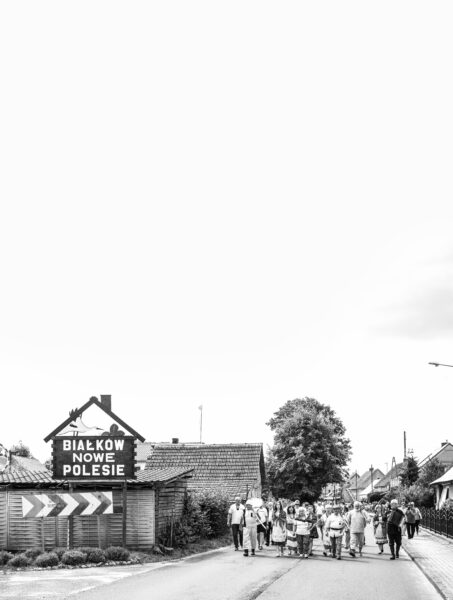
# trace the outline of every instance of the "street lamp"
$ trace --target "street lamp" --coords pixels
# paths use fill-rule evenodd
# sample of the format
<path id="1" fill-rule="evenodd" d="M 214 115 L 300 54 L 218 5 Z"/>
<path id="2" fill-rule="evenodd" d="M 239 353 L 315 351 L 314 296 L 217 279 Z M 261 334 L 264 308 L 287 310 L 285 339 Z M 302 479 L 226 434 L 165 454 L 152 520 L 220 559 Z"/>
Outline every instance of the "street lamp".
<path id="1" fill-rule="evenodd" d="M 448 367 L 452 367 L 453 369 L 453 365 L 445 364 L 434 362 L 429 362 L 428 364 L 436 367 L 441 366 Z"/>
<path id="2" fill-rule="evenodd" d="M 371 464 L 369 471 L 370 469 L 371 479 L 371 493 L 373 493 L 373 473 L 374 469 L 372 465 Z"/>

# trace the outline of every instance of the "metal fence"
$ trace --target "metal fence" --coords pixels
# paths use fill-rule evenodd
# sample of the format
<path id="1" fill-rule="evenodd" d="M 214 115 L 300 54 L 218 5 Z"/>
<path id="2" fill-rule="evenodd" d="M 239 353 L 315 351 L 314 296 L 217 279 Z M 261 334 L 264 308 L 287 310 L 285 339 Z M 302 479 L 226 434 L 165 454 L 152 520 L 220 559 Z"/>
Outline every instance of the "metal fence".
<path id="1" fill-rule="evenodd" d="M 453 509 L 451 508 L 438 509 L 430 508 L 431 509 L 421 508 L 422 516 L 421 525 L 426 528 L 434 532 L 448 537 L 453 538 Z"/>

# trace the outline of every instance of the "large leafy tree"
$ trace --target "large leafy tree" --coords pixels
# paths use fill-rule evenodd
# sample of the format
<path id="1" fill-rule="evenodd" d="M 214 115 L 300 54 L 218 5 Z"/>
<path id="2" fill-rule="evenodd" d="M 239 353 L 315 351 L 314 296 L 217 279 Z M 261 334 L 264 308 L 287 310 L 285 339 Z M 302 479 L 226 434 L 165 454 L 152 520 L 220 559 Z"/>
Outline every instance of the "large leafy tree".
<path id="1" fill-rule="evenodd" d="M 342 483 L 346 474 L 345 469 L 351 454 L 350 440 L 345 437 L 346 429 L 334 410 L 312 398 L 288 400 L 267 423 L 274 433 L 274 446 L 268 449 L 267 460 L 267 469 L 270 487 L 274 495 L 282 497 L 298 497 L 314 500 L 320 495 L 322 487 L 329 483 Z"/>
<path id="2" fill-rule="evenodd" d="M 402 486 L 408 487 L 414 484 L 417 480 L 419 476 L 419 469 L 418 464 L 416 459 L 413 455 L 409 455 L 400 474 L 400 481 Z"/>

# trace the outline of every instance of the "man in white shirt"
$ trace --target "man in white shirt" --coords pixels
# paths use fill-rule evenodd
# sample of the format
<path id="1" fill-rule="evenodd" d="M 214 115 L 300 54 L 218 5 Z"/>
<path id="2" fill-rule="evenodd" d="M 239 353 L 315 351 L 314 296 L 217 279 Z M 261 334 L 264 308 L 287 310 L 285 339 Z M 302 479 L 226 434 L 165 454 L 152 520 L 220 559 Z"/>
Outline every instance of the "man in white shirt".
<path id="1" fill-rule="evenodd" d="M 245 507 L 241 504 L 241 500 L 239 496 L 237 496 L 234 503 L 230 507 L 228 512 L 227 523 L 228 527 L 231 527 L 232 531 L 234 545 L 237 552 L 240 543 L 242 549 L 243 543 L 243 533 L 242 528 L 243 516 L 245 511 Z"/>
<path id="2" fill-rule="evenodd" d="M 346 518 L 346 521 L 351 533 L 350 544 L 350 549 L 349 553 L 352 557 L 356 558 L 356 551 L 358 551 L 360 556 L 362 556 L 362 550 L 365 540 L 365 531 L 366 525 L 370 522 L 370 518 L 362 508 L 360 501 L 355 501 L 353 510 L 349 512 Z"/>
<path id="3" fill-rule="evenodd" d="M 325 525 L 326 534 L 329 535 L 330 539 L 333 557 L 341 560 L 342 539 L 343 533 L 346 527 L 346 521 L 340 513 L 340 505 L 333 505 L 333 513 L 327 519 Z"/>

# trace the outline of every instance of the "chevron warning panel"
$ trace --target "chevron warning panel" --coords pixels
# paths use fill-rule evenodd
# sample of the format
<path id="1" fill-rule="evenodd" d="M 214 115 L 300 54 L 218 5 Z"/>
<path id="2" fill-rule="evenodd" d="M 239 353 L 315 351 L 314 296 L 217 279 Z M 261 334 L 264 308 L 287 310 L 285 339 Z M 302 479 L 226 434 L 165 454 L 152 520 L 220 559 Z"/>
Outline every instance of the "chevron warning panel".
<path id="1" fill-rule="evenodd" d="M 22 514 L 23 518 L 28 518 L 87 515 L 113 514 L 113 496 L 112 492 L 99 492 L 31 494 L 22 495 Z"/>

